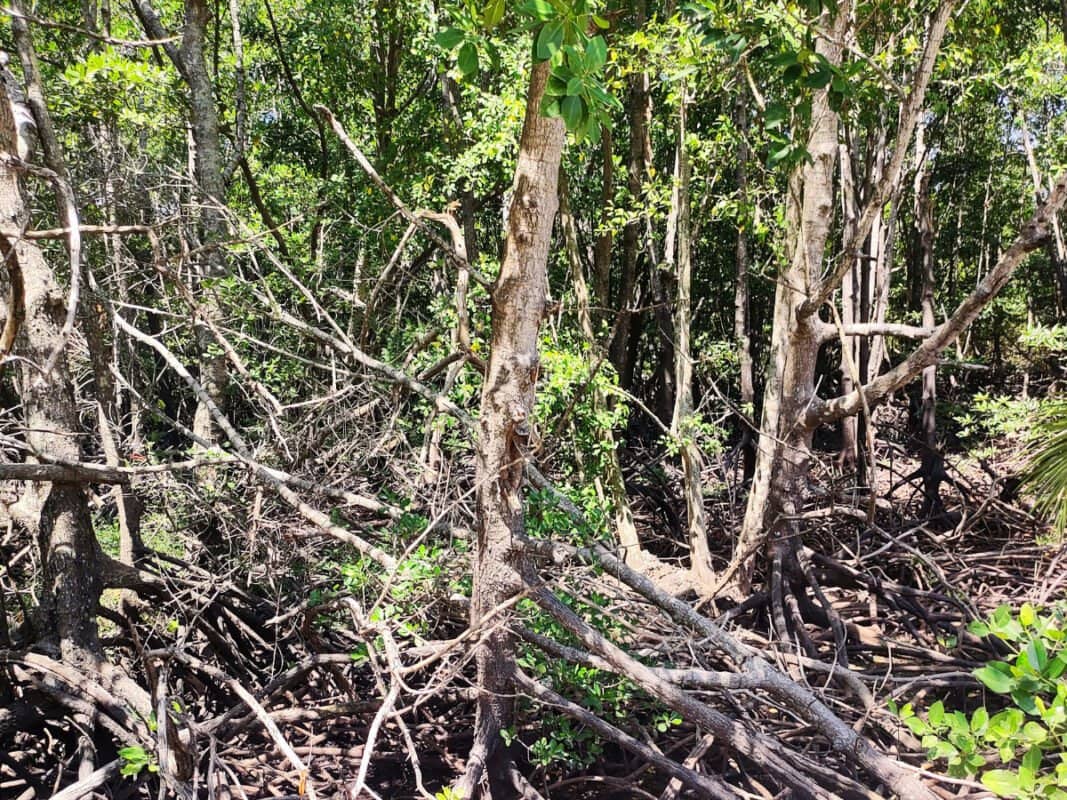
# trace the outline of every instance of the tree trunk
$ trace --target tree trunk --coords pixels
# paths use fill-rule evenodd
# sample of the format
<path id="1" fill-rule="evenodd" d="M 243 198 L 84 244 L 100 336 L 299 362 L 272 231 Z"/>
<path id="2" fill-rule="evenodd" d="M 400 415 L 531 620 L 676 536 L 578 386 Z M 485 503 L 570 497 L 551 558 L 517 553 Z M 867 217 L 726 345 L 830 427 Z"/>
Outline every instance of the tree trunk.
<path id="1" fill-rule="evenodd" d="M 854 234 L 858 206 L 851 148 L 843 142 L 840 146 L 841 196 L 844 239 Z M 846 328 L 857 321 L 857 310 L 859 306 L 858 285 L 858 262 L 854 261 L 850 269 L 844 273 L 841 288 L 841 322 Z M 859 452 L 857 417 L 848 417 L 841 422 L 841 443 L 838 458 L 839 469 L 850 472 L 856 469 Z M 840 343 L 841 353 L 839 366 L 841 394 L 847 394 L 856 387 L 852 372 L 859 360 L 856 338 L 843 338 Z M 846 133 L 845 141 L 854 142 L 854 138 Z"/>
<path id="2" fill-rule="evenodd" d="M 742 559 L 734 580 L 739 594 L 749 594 L 755 555 L 762 541 L 770 541 L 772 563 L 792 565 L 798 544 L 796 516 L 801 509 L 807 486 L 809 452 L 814 426 L 808 422 L 808 410 L 816 398 L 814 380 L 819 339 L 814 319 L 800 312 L 821 272 L 825 245 L 833 217 L 833 180 L 838 147 L 838 117 L 830 106 L 826 89 L 815 92 L 812 103 L 812 119 L 807 150 L 812 158 L 796 168 L 790 179 L 786 212 L 787 258 L 777 281 L 769 365 L 756 466 L 735 558 Z M 831 33 L 818 38 L 816 52 L 833 64 L 840 64 L 842 34 L 849 17 L 849 0 L 840 0 L 832 21 L 828 10 L 823 13 L 821 29 Z"/>
<path id="3" fill-rule="evenodd" d="M 594 254 L 593 282 L 595 303 L 603 310 L 610 308 L 610 276 L 612 256 L 613 238 L 610 229 L 606 229 L 597 237 Z M 600 211 L 606 214 L 614 202 L 614 166 L 613 137 L 609 126 L 603 126 L 601 133 L 602 178 Z M 596 315 L 596 319 L 602 319 L 602 312 Z"/>
<path id="4" fill-rule="evenodd" d="M 917 169 L 914 183 L 915 221 L 918 244 L 917 253 L 921 261 L 922 275 L 921 309 L 923 328 L 933 329 L 935 325 L 935 267 L 933 202 L 929 192 L 931 170 L 925 145 L 924 128 L 921 123 L 917 130 L 916 151 Z M 931 364 L 922 370 L 921 418 L 922 437 L 921 444 L 921 472 L 923 484 L 923 499 L 922 516 L 927 517 L 940 515 L 944 509 L 939 490 L 945 476 L 943 461 L 937 442 L 936 407 L 936 364 Z"/>
<path id="5" fill-rule="evenodd" d="M 180 50 L 190 97 L 190 118 L 195 149 L 194 162 L 200 217 L 203 254 L 198 260 L 197 273 L 200 279 L 222 278 L 227 269 L 224 253 L 221 248 L 228 232 L 224 211 L 226 191 L 223 176 L 218 117 L 211 78 L 205 58 L 204 50 L 210 13 L 205 0 L 186 0 L 184 25 Z M 201 356 L 200 381 L 207 394 L 220 409 L 224 407 L 222 399 L 228 380 L 228 371 L 225 355 L 220 352 L 207 324 L 197 324 L 197 337 Z M 222 323 L 222 309 L 213 289 L 197 286 L 194 292 L 205 316 L 213 323 Z M 216 441 L 215 428 L 208 406 L 199 401 L 194 418 L 193 433 L 208 441 Z"/>
<path id="6" fill-rule="evenodd" d="M 740 398 L 742 410 L 748 419 L 742 422 L 740 447 L 743 463 L 743 481 L 748 483 L 754 473 L 756 456 L 756 437 L 748 421 L 755 417 L 754 404 L 755 399 L 754 374 L 751 341 L 748 232 L 751 222 L 747 209 L 748 196 L 748 164 L 750 156 L 748 140 L 747 94 L 743 90 L 737 104 L 737 125 L 740 135 L 737 171 L 736 175 L 741 203 L 745 215 L 738 227 L 736 249 L 736 276 L 734 310 L 734 336 L 738 352 L 740 376 Z"/>
<path id="7" fill-rule="evenodd" d="M 629 392 L 633 386 L 637 348 L 635 340 L 640 338 L 639 316 L 632 310 L 637 296 L 639 262 L 643 237 L 643 220 L 639 217 L 628 222 L 623 233 L 623 264 L 617 301 L 618 317 L 609 355 L 618 375 L 620 388 Z M 640 200 L 652 157 L 650 132 L 651 118 L 651 102 L 650 81 L 648 73 L 638 73 L 631 78 L 628 117 L 630 136 L 627 183 L 631 208 L 635 208 Z M 645 23 L 645 3 L 641 0 L 637 5 L 636 14 L 638 28 Z"/>
<path id="8" fill-rule="evenodd" d="M 538 336 L 547 296 L 547 258 L 558 200 L 558 170 L 566 132 L 561 120 L 543 117 L 539 109 L 551 67 L 544 61 L 532 69 L 501 271 L 492 292 L 493 317 L 490 359 L 483 389 L 476 460 L 478 523 L 473 569 L 471 626 L 487 626 L 477 650 L 479 698 L 477 702 L 475 736 L 466 772 L 457 788 L 468 798 L 474 797 L 489 764 L 489 775 L 507 774 L 496 767 L 503 761 L 500 732 L 511 725 L 513 717 L 512 675 L 514 668 L 514 644 L 501 620 L 499 607 L 521 591 L 526 567 L 519 542 L 524 533 L 522 482 L 533 417 L 535 390 L 539 367 Z"/>
<path id="9" fill-rule="evenodd" d="M 38 247 L 21 236 L 29 215 L 14 167 L 0 162 L 0 237 L 9 280 L 6 316 L 18 314 L 21 301 L 24 318 L 16 339 L 14 353 L 19 359 L 15 381 L 22 405 L 26 442 L 35 455 L 30 458 L 81 461 L 80 442 L 81 433 L 74 390 L 65 355 L 62 329 L 68 300 Z M 100 579 L 101 554 L 93 530 L 86 495 L 80 483 L 28 483 L 14 511 L 37 536 L 43 568 L 38 632 L 56 641 L 64 661 L 94 668 L 101 656 L 95 612 L 102 587 Z M 17 156 L 16 129 L 8 97 L 8 79 L 0 82 L 0 150 L 7 155 Z M 22 299 L 12 287 L 18 281 L 25 288 Z M 55 357 L 53 369 L 43 373 L 40 368 Z"/>
<path id="10" fill-rule="evenodd" d="M 703 458 L 698 444 L 693 405 L 693 369 L 690 342 L 692 314 L 691 305 L 692 262 L 691 255 L 690 192 L 691 165 L 686 143 L 687 88 L 684 82 L 680 85 L 679 117 L 671 216 L 674 225 L 668 231 L 665 262 L 676 261 L 676 294 L 674 360 L 675 382 L 675 399 L 670 431 L 678 442 L 683 466 L 691 572 L 696 589 L 708 591 L 717 583 L 708 542 L 706 515 L 704 507 L 702 478 Z"/>

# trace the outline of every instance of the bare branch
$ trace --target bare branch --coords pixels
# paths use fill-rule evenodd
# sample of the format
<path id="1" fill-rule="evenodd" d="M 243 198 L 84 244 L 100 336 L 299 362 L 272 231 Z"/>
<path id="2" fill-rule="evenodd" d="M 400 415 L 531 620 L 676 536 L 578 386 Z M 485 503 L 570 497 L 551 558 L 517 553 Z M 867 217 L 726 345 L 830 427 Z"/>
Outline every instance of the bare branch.
<path id="1" fill-rule="evenodd" d="M 850 238 L 846 242 L 833 271 L 820 281 L 814 295 L 801 306 L 798 313 L 804 317 L 813 316 L 831 296 L 851 266 L 868 235 L 876 217 L 881 214 L 891 190 L 898 182 L 914 131 L 923 108 L 926 92 L 947 26 L 957 0 L 943 0 L 931 21 L 927 33 L 925 46 L 921 60 L 915 71 L 911 89 L 901 111 L 900 123 L 891 159 L 880 181 L 867 202 Z"/>
<path id="2" fill-rule="evenodd" d="M 812 411 L 818 423 L 827 423 L 857 413 L 865 401 L 874 406 L 887 395 L 908 383 L 926 367 L 936 363 L 942 351 L 964 331 L 1000 292 L 1023 262 L 1025 256 L 1042 245 L 1050 235 L 1053 221 L 1067 200 L 1067 171 L 1059 177 L 1045 202 L 1021 230 L 1016 239 L 978 286 L 960 305 L 948 320 L 944 322 L 901 363 L 891 370 L 849 394 L 827 401 Z"/>

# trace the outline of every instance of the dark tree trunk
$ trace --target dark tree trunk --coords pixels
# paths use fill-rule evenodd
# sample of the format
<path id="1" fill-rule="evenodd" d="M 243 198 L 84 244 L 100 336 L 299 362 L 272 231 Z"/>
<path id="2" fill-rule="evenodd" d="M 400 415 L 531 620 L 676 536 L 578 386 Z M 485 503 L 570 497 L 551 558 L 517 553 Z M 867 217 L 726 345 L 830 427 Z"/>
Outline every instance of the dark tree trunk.
<path id="1" fill-rule="evenodd" d="M 639 280 L 638 269 L 644 235 L 644 221 L 638 218 L 630 221 L 625 227 L 623 237 L 623 261 L 616 306 L 619 314 L 609 353 L 610 359 L 618 374 L 620 387 L 627 392 L 633 388 L 636 357 L 641 332 L 640 317 L 632 310 L 636 300 Z M 639 203 L 652 156 L 650 135 L 651 113 L 650 79 L 648 73 L 638 73 L 631 78 L 628 114 L 630 136 L 627 184 L 632 208 Z M 643 25 L 645 20 L 645 5 L 643 0 L 639 0 L 636 8 L 637 26 Z"/>

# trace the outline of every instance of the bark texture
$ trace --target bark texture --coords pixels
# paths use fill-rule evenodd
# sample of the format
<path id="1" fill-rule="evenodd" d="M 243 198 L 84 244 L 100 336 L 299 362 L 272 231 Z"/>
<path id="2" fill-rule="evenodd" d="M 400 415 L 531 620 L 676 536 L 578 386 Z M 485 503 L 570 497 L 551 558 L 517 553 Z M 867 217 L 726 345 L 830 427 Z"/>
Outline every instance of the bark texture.
<path id="1" fill-rule="evenodd" d="M 788 261 L 781 270 L 776 289 L 769 365 L 755 471 L 737 551 L 743 561 L 736 574 L 737 592 L 746 597 L 751 586 L 753 559 L 747 556 L 756 552 L 765 535 L 772 541 L 772 565 L 788 565 L 792 548 L 796 547 L 795 520 L 807 488 L 808 462 L 813 427 L 807 423 L 807 412 L 815 400 L 814 375 L 820 339 L 815 322 L 801 311 L 820 275 L 826 242 L 833 219 L 833 180 L 838 148 L 838 115 L 830 108 L 828 92 L 820 89 L 813 98 L 811 127 L 807 148 L 811 159 L 796 168 L 789 182 L 786 217 Z M 849 0 L 841 0 L 831 21 L 829 12 L 824 12 L 823 27 L 830 34 L 819 38 L 815 50 L 834 65 L 841 63 L 841 43 L 849 15 Z"/>
<path id="2" fill-rule="evenodd" d="M 16 259 L 24 284 L 24 322 L 15 341 L 14 355 L 19 358 L 15 380 L 22 406 L 27 445 L 36 456 L 81 462 L 79 422 L 74 390 L 65 355 L 61 350 L 50 372 L 39 369 L 63 346 L 63 328 L 67 307 L 66 296 L 37 246 L 21 237 L 29 219 L 16 167 L 10 160 L 0 161 L 0 235 L 4 240 L 5 259 Z M 13 512 L 38 537 L 43 573 L 37 634 L 56 642 L 63 660 L 76 664 L 96 664 L 100 654 L 95 612 L 101 589 L 100 574 L 101 555 L 92 526 L 87 500 L 82 484 L 72 482 L 28 483 Z M 5 81 L 0 81 L 0 149 L 5 160 L 17 154 L 17 138 Z M 5 315 L 19 312 L 9 307 Z"/>
<path id="3" fill-rule="evenodd" d="M 558 174 L 565 133 L 562 121 L 541 116 L 540 104 L 549 75 L 549 64 L 544 61 L 533 68 L 520 144 L 503 261 L 492 295 L 492 331 L 490 359 L 483 389 L 476 461 L 478 524 L 474 562 L 471 625 L 487 627 L 477 648 L 478 696 L 474 740 L 466 773 L 458 788 L 466 798 L 474 796 L 488 767 L 489 775 L 504 775 L 501 730 L 510 726 L 513 716 L 512 680 L 514 669 L 514 640 L 501 621 L 500 607 L 522 590 L 526 567 L 519 542 L 524 532 L 522 481 L 532 431 L 535 390 L 539 366 L 538 337 L 547 297 L 547 261 L 553 222 L 558 207 Z"/>

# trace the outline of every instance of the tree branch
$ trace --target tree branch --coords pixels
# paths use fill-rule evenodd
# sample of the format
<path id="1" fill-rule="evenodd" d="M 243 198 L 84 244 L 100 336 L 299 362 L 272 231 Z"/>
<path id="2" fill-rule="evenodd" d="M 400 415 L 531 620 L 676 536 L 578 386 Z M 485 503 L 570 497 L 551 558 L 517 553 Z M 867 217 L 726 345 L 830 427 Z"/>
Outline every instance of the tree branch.
<path id="1" fill-rule="evenodd" d="M 1053 222 L 1067 199 L 1067 172 L 1063 172 L 1057 180 L 1046 201 L 1022 229 L 1016 239 L 978 286 L 960 305 L 949 319 L 944 322 L 901 363 L 889 371 L 846 395 L 826 401 L 813 413 L 818 424 L 829 423 L 857 413 L 865 401 L 872 406 L 909 382 L 926 367 L 936 363 L 942 351 L 966 329 L 1003 288 L 1023 261 L 1025 256 L 1042 245 L 1050 234 Z"/>
<path id="2" fill-rule="evenodd" d="M 856 258 L 859 250 L 867 238 L 876 217 L 881 214 L 893 186 L 898 182 L 911 139 L 923 107 L 926 93 L 940 47 L 957 0 L 943 0 L 930 23 L 922 57 L 913 77 L 911 90 L 901 112 L 901 119 L 891 159 L 880 181 L 865 206 L 858 222 L 843 249 L 832 272 L 820 281 L 814 295 L 802 305 L 798 312 L 801 317 L 809 317 L 816 313 L 831 296 Z"/>

